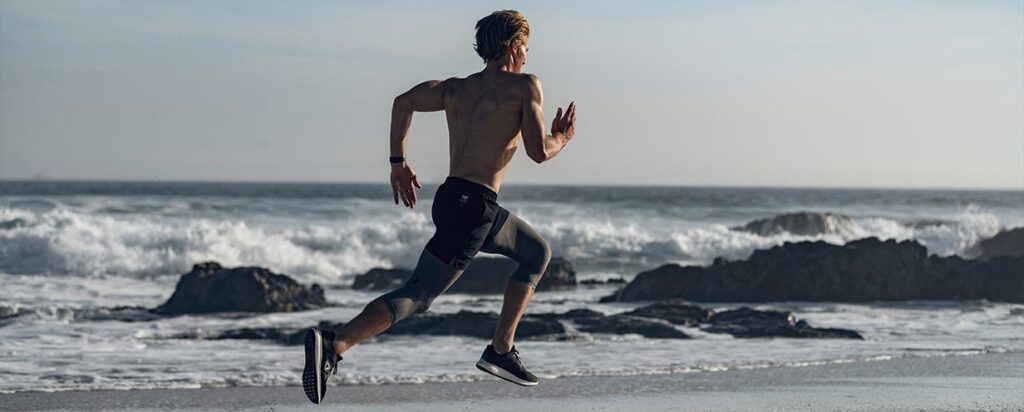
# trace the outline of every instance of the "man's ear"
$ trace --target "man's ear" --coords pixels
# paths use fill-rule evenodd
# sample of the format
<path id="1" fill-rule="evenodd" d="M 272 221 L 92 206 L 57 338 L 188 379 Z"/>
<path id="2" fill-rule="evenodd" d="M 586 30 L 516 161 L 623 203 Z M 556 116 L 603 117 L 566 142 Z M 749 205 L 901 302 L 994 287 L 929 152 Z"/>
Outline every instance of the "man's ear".
<path id="1" fill-rule="evenodd" d="M 507 46 L 506 47 L 504 52 L 507 57 L 508 55 L 509 62 L 513 64 L 516 62 L 515 54 L 516 48 L 517 47 L 514 43 Z"/>

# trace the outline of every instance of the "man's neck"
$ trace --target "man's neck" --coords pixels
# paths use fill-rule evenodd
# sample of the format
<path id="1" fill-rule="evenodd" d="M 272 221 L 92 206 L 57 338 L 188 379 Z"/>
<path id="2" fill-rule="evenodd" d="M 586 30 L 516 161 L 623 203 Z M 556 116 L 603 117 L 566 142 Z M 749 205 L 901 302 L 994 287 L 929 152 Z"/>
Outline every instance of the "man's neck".
<path id="1" fill-rule="evenodd" d="M 506 59 L 496 60 L 488 61 L 483 71 L 484 72 L 495 72 L 497 71 L 512 72 L 512 66 L 511 62 Z"/>

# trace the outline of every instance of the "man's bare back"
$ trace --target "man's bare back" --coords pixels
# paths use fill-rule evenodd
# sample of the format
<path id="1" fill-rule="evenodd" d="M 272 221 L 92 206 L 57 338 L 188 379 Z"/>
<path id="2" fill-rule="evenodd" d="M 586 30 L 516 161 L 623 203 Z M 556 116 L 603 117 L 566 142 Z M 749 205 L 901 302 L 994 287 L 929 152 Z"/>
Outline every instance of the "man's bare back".
<path id="1" fill-rule="evenodd" d="M 454 77 L 443 81 L 432 80 L 421 83 L 396 98 L 393 106 L 391 144 L 392 157 L 402 157 L 402 162 L 393 162 L 391 180 L 396 205 L 400 198 L 407 207 L 414 207 L 417 200 L 415 189 L 421 187 L 414 171 L 404 160 L 406 135 L 414 112 L 445 111 L 449 130 L 449 175 L 463 178 L 484 185 L 497 192 L 510 162 L 518 146 L 520 135 L 530 158 L 539 164 L 555 156 L 574 135 L 576 109 L 573 101 L 564 112 L 558 107 L 549 136 L 545 131 L 543 113 L 543 95 L 539 79 L 531 74 L 521 73 L 528 48 L 525 43 L 514 47 L 510 46 L 503 59 L 490 61 L 484 70 L 463 78 Z"/>
<path id="2" fill-rule="evenodd" d="M 518 146 L 523 99 L 527 97 L 530 79 L 527 75 L 511 73 L 498 70 L 489 72 L 485 70 L 462 79 L 448 79 L 445 108 L 449 132 L 450 165 L 448 174 L 486 185 L 493 190 L 498 191 L 505 172 Z"/>

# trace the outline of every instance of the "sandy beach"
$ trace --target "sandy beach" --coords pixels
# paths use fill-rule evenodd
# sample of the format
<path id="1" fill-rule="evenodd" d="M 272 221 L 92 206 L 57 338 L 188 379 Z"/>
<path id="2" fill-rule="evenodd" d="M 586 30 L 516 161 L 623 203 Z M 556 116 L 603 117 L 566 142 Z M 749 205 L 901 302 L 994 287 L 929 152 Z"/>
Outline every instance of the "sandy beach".
<path id="1" fill-rule="evenodd" d="M 383 411 L 498 411 L 553 410 L 562 411 L 736 411 L 759 410 L 786 411 L 961 411 L 1024 410 L 1024 353 L 993 354 L 932 357 L 909 357 L 890 360 L 780 368 L 769 368 L 681 374 L 610 377 L 565 378 L 545 380 L 536 388 L 523 388 L 499 381 L 408 385 L 333 386 L 329 389 L 326 405 L 310 405 L 298 387 L 209 388 L 188 390 L 76 391 L 49 393 L 21 393 L 0 395 L 2 410 L 69 410 L 88 411 L 111 410 L 277 411 L 292 410 Z"/>

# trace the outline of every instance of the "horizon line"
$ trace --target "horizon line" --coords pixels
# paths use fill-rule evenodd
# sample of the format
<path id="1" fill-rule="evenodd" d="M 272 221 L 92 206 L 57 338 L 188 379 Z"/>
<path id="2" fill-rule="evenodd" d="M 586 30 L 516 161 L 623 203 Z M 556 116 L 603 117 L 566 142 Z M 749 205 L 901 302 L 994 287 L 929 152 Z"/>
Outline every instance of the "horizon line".
<path id="1" fill-rule="evenodd" d="M 931 190 L 942 191 L 998 191 L 1003 192 L 1024 191 L 1024 183 L 1019 187 L 950 187 L 928 186 L 855 186 L 769 185 L 729 184 L 674 184 L 652 183 L 624 183 L 604 184 L 600 183 L 530 182 L 503 182 L 502 186 L 558 186 L 581 187 L 653 187 L 676 188 L 712 188 L 735 189 L 807 189 L 830 190 L 900 190 L 923 191 Z M 0 182 L 41 182 L 90 183 L 190 183 L 213 184 L 217 183 L 240 184 L 321 184 L 325 185 L 336 184 L 381 185 L 388 186 L 386 181 L 375 182 L 371 181 L 341 180 L 241 180 L 219 179 L 140 179 L 136 178 L 126 179 L 117 178 L 113 179 L 78 178 L 37 178 L 0 178 Z M 439 185 L 441 181 L 434 182 L 428 181 L 423 185 Z"/>

